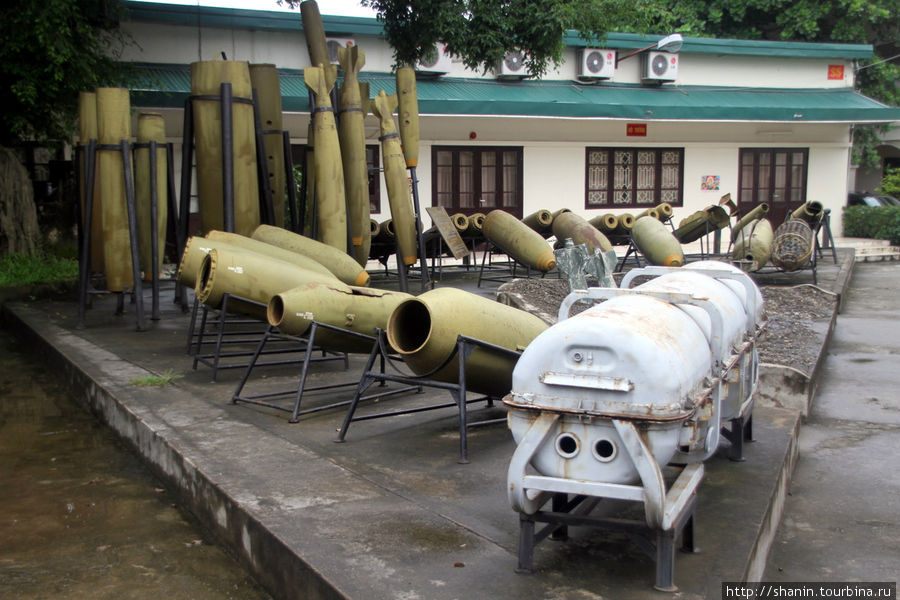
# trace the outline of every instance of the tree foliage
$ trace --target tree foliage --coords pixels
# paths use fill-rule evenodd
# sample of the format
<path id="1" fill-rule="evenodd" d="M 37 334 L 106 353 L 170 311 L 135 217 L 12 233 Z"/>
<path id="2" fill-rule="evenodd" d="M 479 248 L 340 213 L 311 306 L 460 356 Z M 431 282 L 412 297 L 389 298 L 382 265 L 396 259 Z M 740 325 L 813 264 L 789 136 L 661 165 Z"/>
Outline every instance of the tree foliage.
<path id="1" fill-rule="evenodd" d="M 462 60 L 467 67 L 476 71 L 485 71 L 494 67 L 510 51 L 517 50 L 526 53 L 525 63 L 531 74 L 539 78 L 563 60 L 564 36 L 572 30 L 577 30 L 584 39 L 600 44 L 607 32 L 628 25 L 629 31 L 644 31 L 649 11 L 642 10 L 644 0 L 629 3 L 618 0 L 361 0 L 360 4 L 374 9 L 383 25 L 386 39 L 393 48 L 395 65 L 411 65 L 424 58 L 432 58 L 436 42 L 446 43 L 448 52 Z M 299 6 L 300 0 L 283 0 L 290 6 Z"/>
<path id="2" fill-rule="evenodd" d="M 856 86 L 864 94 L 891 106 L 900 105 L 900 91 L 896 84 L 900 76 L 900 68 L 895 62 L 900 51 L 900 3 L 896 0 L 655 0 L 656 5 L 645 5 L 651 26 L 661 31 L 677 30 L 686 35 L 725 38 L 872 44 L 875 50 L 873 59 L 858 65 Z M 878 167 L 879 161 L 876 145 L 884 126 L 861 126 L 854 129 L 854 162 L 867 167 Z"/>
<path id="3" fill-rule="evenodd" d="M 124 66 L 116 61 L 129 39 L 118 29 L 118 19 L 123 9 L 117 0 L 6 0 L 0 8 L 0 20 L 4 28 L 4 40 L 0 47 L 0 71 L 2 78 L 0 89 L 0 104 L 5 108 L 0 115 L 0 145 L 9 146 L 21 140 L 45 142 L 65 139 L 71 136 L 77 114 L 77 99 L 79 91 L 92 90 L 97 86 L 122 84 L 125 72 Z"/>

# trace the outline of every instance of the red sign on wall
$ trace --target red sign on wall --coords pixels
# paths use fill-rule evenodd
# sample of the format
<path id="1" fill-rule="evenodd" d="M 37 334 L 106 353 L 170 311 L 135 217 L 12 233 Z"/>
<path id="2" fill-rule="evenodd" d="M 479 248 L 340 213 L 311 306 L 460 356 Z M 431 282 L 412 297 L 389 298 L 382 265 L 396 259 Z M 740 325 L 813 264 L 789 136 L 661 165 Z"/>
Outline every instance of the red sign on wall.
<path id="1" fill-rule="evenodd" d="M 626 126 L 626 136 L 634 136 L 643 137 L 647 136 L 647 124 L 632 123 L 628 123 Z"/>
<path id="2" fill-rule="evenodd" d="M 828 69 L 827 80 L 844 80 L 844 65 L 829 65 Z"/>

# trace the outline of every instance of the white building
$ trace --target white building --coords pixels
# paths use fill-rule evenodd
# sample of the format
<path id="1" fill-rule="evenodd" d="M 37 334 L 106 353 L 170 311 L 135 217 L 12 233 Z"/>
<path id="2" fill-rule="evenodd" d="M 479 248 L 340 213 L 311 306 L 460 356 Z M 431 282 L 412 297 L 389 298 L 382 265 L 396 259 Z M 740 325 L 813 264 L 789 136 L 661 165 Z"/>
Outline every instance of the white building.
<path id="1" fill-rule="evenodd" d="M 841 212 L 849 186 L 851 132 L 854 124 L 900 121 L 900 109 L 887 107 L 853 91 L 855 63 L 873 55 L 869 45 L 686 38 L 678 54 L 644 52 L 615 64 L 615 58 L 653 44 L 662 37 L 612 33 L 599 54 L 584 51 L 584 42 L 574 34 L 566 38 L 566 62 L 542 80 L 528 79 L 513 61 L 490 74 L 473 73 L 445 55 L 435 66 L 421 66 L 422 76 L 417 85 L 420 111 L 420 197 L 422 205 L 444 204 L 448 212 L 485 212 L 500 207 L 520 216 L 542 209 L 568 208 L 588 217 L 607 212 L 637 212 L 665 200 L 675 207 L 675 222 L 730 193 L 742 210 L 767 201 L 774 226 L 780 223 L 788 209 L 812 199 L 832 210 L 832 229 L 839 236 Z M 226 55 L 228 59 L 275 64 L 280 71 L 286 127 L 301 154 L 306 138 L 309 104 L 301 70 L 310 64 L 299 12 L 253 11 L 126 1 L 131 20 L 123 24 L 138 43 L 124 58 L 141 64 L 149 85 L 132 93 L 132 106 L 165 114 L 169 139 L 180 147 L 184 101 L 190 93 L 188 63 Z M 325 34 L 343 42 L 350 40 L 366 52 L 366 65 L 359 79 L 370 82 L 371 94 L 395 92 L 391 49 L 380 36 L 382 27 L 375 19 L 324 16 Z M 370 115 L 366 120 L 373 162 L 377 167 L 378 122 Z M 381 197 L 379 221 L 387 218 L 387 198 Z"/>

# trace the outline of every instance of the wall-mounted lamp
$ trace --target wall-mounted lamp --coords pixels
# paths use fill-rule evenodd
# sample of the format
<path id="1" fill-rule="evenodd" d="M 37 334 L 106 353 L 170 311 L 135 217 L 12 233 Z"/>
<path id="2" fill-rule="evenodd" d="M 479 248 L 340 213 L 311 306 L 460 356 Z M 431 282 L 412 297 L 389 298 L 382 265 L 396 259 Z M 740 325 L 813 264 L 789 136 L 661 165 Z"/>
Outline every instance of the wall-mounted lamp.
<path id="1" fill-rule="evenodd" d="M 616 66 L 623 60 L 636 55 L 652 50 L 671 52 L 678 52 L 683 45 L 683 36 L 678 33 L 674 33 L 662 38 L 655 43 L 639 49 L 634 50 L 624 55 L 617 57 Z"/>

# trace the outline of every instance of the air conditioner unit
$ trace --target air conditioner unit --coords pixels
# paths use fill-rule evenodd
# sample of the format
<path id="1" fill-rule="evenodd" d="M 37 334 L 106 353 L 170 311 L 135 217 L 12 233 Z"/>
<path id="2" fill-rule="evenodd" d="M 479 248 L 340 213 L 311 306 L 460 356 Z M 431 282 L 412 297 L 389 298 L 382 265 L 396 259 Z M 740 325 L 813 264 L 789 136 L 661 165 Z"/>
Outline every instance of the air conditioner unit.
<path id="1" fill-rule="evenodd" d="M 677 77 L 679 56 L 677 53 L 653 51 L 647 53 L 643 56 L 642 73 L 642 80 L 646 82 L 658 82 L 675 81 Z"/>
<path id="2" fill-rule="evenodd" d="M 595 48 L 583 48 L 578 51 L 578 60 L 577 77 L 580 79 L 608 79 L 612 78 L 615 72 L 617 54 L 615 50 Z"/>
<path id="3" fill-rule="evenodd" d="M 521 51 L 509 51 L 495 68 L 495 73 L 498 78 L 511 79 L 518 79 L 525 78 L 529 76 L 525 63 L 526 54 Z"/>
<path id="4" fill-rule="evenodd" d="M 416 63 L 415 71 L 420 74 L 440 76 L 449 73 L 451 69 L 451 57 L 446 48 L 445 44 L 439 43 L 435 45 L 435 53 L 433 58 L 429 59 L 424 59 Z"/>
<path id="5" fill-rule="evenodd" d="M 335 65 L 339 64 L 338 55 L 338 47 L 342 46 L 345 47 L 356 45 L 354 39 L 348 38 L 326 37 L 326 44 L 329 57 L 330 63 Z"/>

